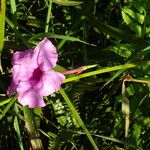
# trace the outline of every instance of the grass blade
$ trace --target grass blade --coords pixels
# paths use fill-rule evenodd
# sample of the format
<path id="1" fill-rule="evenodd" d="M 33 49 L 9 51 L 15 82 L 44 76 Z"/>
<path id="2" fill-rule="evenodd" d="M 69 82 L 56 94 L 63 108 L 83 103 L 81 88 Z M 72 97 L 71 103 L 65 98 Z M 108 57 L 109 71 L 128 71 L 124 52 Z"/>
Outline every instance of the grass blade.
<path id="1" fill-rule="evenodd" d="M 96 45 L 92 44 L 91 44 L 81 40 L 78 38 L 73 37 L 69 36 L 61 35 L 50 33 L 40 33 L 33 36 L 33 37 L 28 40 L 38 39 L 41 38 L 42 39 L 46 37 L 51 38 L 57 39 L 61 39 L 74 42 L 78 42 L 89 45 L 94 46 Z"/>
<path id="2" fill-rule="evenodd" d="M 82 2 L 77 1 L 63 0 L 49 0 L 57 4 L 67 6 L 72 6 L 81 4 Z"/>
<path id="3" fill-rule="evenodd" d="M 1 0 L 0 7 L 0 53 L 2 53 L 3 46 L 4 44 L 4 40 L 5 26 L 5 16 L 6 4 L 5 0 Z"/>
<path id="4" fill-rule="evenodd" d="M 10 4 L 12 11 L 14 23 L 17 27 L 17 17 L 16 10 L 17 12 L 16 5 L 16 0 L 10 0 Z"/>
<path id="5" fill-rule="evenodd" d="M 24 150 L 23 143 L 22 142 L 22 138 L 21 134 L 20 129 L 18 118 L 19 117 L 15 116 L 14 121 L 14 128 L 17 134 L 17 141 L 19 145 L 20 149 L 20 150 Z M 19 111 L 17 105 L 15 105 L 15 111 L 18 115 Z"/>
<path id="6" fill-rule="evenodd" d="M 15 102 L 17 98 L 17 95 L 13 96 L 15 97 L 12 97 L 11 101 L 7 104 L 3 111 L 0 112 L 3 114 L 0 114 L 0 120 L 4 117 L 9 110 Z"/>
<path id="7" fill-rule="evenodd" d="M 8 24 L 14 31 L 21 40 L 29 47 L 31 46 L 29 45 L 28 44 L 28 43 L 24 37 L 22 36 L 21 31 L 20 33 L 18 29 L 17 31 L 15 24 L 14 26 L 13 22 L 11 22 L 11 20 L 9 18 L 5 17 L 5 19 Z"/>
<path id="8" fill-rule="evenodd" d="M 0 6 L 0 70 L 2 74 L 3 72 L 3 71 L 1 63 L 1 55 L 3 48 L 4 44 L 4 40 L 5 28 L 5 18 L 6 4 L 5 0 L 1 0 L 0 3 L 1 1 Z"/>
<path id="9" fill-rule="evenodd" d="M 80 117 L 76 109 L 71 102 L 69 98 L 63 89 L 61 88 L 59 91 L 62 96 L 66 102 L 72 113 L 72 114 L 76 119 L 80 125 L 83 129 L 88 138 L 92 145 L 95 150 L 98 150 L 98 148 L 90 133 L 84 124 L 84 123 Z"/>
<path id="10" fill-rule="evenodd" d="M 125 71 L 124 70 L 120 70 L 118 71 L 105 83 L 101 88 L 101 90 L 105 87 L 110 83 L 121 74 Z"/>
<path id="11" fill-rule="evenodd" d="M 101 22 L 101 21 L 94 17 L 90 17 L 89 19 L 91 23 L 92 22 L 95 27 L 100 31 L 108 34 L 115 38 L 119 39 L 120 40 L 125 40 L 130 42 L 136 40 L 137 38 L 136 36 L 132 34 L 117 28 L 113 27 L 109 25 L 107 25 Z"/>
<path id="12" fill-rule="evenodd" d="M 10 98 L 0 97 L 1 101 L 0 99 L 0 106 L 4 105 L 10 102 L 12 98 Z"/>

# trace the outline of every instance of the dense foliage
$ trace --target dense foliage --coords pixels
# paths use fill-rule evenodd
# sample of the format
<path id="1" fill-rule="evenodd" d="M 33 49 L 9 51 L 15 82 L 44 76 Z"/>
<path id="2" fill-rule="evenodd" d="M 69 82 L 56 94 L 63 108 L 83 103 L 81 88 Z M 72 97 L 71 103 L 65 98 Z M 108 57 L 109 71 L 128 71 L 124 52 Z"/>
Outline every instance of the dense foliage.
<path id="1" fill-rule="evenodd" d="M 21 150 L 32 149 L 42 149 L 42 146 L 34 146 L 32 142 L 35 138 L 42 143 L 44 150 L 50 149 L 63 150 L 87 150 L 96 149 L 105 150 L 109 149 L 114 150 L 122 149 L 131 150 L 150 150 L 150 46 L 150 1 L 146 0 L 84 0 L 80 1 L 58 0 L 1 0 L 0 7 L 0 42 L 1 62 L 0 93 L 0 150 L 21 149 Z M 58 65 L 54 70 L 61 71 L 75 69 L 85 65 L 86 70 L 78 74 L 67 75 L 61 89 L 56 93 L 45 98 L 46 107 L 31 109 L 21 106 L 17 101 L 17 93 L 10 97 L 7 96 L 7 89 L 11 81 L 11 62 L 12 54 L 16 51 L 22 51 L 36 46 L 45 37 L 49 38 L 56 47 L 59 55 Z"/>

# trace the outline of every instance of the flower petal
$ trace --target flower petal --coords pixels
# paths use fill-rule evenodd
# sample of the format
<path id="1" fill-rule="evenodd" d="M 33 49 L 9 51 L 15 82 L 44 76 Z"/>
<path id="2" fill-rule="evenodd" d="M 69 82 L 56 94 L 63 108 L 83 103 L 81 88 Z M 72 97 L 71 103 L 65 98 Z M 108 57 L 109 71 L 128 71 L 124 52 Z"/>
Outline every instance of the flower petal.
<path id="1" fill-rule="evenodd" d="M 17 84 L 21 81 L 25 81 L 29 79 L 32 75 L 34 70 L 29 67 L 27 67 L 23 65 L 14 65 L 12 71 L 12 79 L 15 84 Z"/>
<path id="2" fill-rule="evenodd" d="M 13 81 L 12 79 L 11 84 L 8 88 L 7 93 L 7 95 L 10 97 L 16 90 L 17 86 Z"/>
<path id="3" fill-rule="evenodd" d="M 40 107 L 44 107 L 45 105 L 43 98 L 43 96 L 47 96 L 57 91 L 60 87 L 65 78 L 66 77 L 62 74 L 49 69 L 51 69 L 56 66 L 56 64 L 58 57 L 55 46 L 47 39 L 45 39 L 39 43 L 35 48 L 36 49 L 31 49 L 21 52 L 16 52 L 13 54 L 13 58 L 12 62 L 13 66 L 12 73 L 12 81 L 10 86 L 7 92 L 10 96 L 13 92 L 17 91 L 19 95 L 18 100 L 23 106 L 27 105 L 31 108 Z"/>
<path id="4" fill-rule="evenodd" d="M 36 88 L 39 89 L 39 86 L 41 89 L 39 90 L 40 94 L 41 95 L 46 96 L 50 95 L 59 90 L 59 89 L 65 78 L 66 77 L 62 74 L 53 70 L 49 70 L 51 71 L 47 71 L 43 72 L 43 74 L 41 80 L 37 85 Z M 43 86 L 40 86 L 41 84 Z"/>
<path id="5" fill-rule="evenodd" d="M 57 54 L 55 46 L 47 39 L 46 38 L 43 40 L 35 47 L 34 52 L 34 59 L 37 60 L 37 64 L 41 66 L 42 68 L 40 69 L 44 70 L 48 70 L 55 67 L 56 65 L 57 60 L 58 58 L 58 54 Z"/>
<path id="6" fill-rule="evenodd" d="M 39 89 L 35 89 L 34 86 L 35 83 L 33 83 L 29 80 L 30 81 L 20 82 L 18 87 L 17 89 L 18 95 L 19 93 L 18 99 L 19 103 L 23 105 L 24 106 L 28 105 L 30 107 L 28 108 L 44 107 L 45 105 L 45 103 L 43 99 L 43 96 L 41 95 L 40 94 L 38 90 Z"/>
<path id="7" fill-rule="evenodd" d="M 34 70 L 25 66 L 21 65 L 14 65 L 12 69 L 12 79 L 11 84 L 8 88 L 7 93 L 10 97 L 16 90 L 16 88 L 17 88 L 20 81 L 25 81 L 29 79 L 29 77 L 30 79 L 32 75 Z"/>
<path id="8" fill-rule="evenodd" d="M 34 62 L 31 63 L 33 55 L 34 49 L 29 49 L 25 51 L 18 51 L 13 54 L 12 63 L 14 65 L 27 65 L 25 66 L 29 65 L 32 65 L 33 63 Z"/>

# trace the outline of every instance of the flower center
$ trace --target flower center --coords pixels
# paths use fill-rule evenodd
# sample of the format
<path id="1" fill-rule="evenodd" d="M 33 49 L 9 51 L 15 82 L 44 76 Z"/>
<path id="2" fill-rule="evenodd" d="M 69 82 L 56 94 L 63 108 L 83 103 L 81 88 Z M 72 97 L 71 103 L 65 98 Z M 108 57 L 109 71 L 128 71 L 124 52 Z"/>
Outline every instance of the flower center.
<path id="1" fill-rule="evenodd" d="M 37 82 L 39 81 L 43 73 L 43 72 L 39 67 L 35 69 L 32 75 L 31 80 L 33 80 Z"/>

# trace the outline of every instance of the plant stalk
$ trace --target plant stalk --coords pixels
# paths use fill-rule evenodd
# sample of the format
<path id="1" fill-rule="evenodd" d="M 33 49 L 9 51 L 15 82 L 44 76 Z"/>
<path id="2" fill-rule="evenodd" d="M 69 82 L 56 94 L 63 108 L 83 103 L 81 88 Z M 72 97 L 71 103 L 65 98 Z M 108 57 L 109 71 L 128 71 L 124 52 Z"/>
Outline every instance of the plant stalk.
<path id="1" fill-rule="evenodd" d="M 30 138 L 30 142 L 32 150 L 44 150 L 43 147 L 40 137 L 39 133 L 36 127 L 36 124 L 34 120 L 34 116 L 33 109 L 31 109 L 26 106 L 24 106 L 24 111 L 25 125 Z"/>

